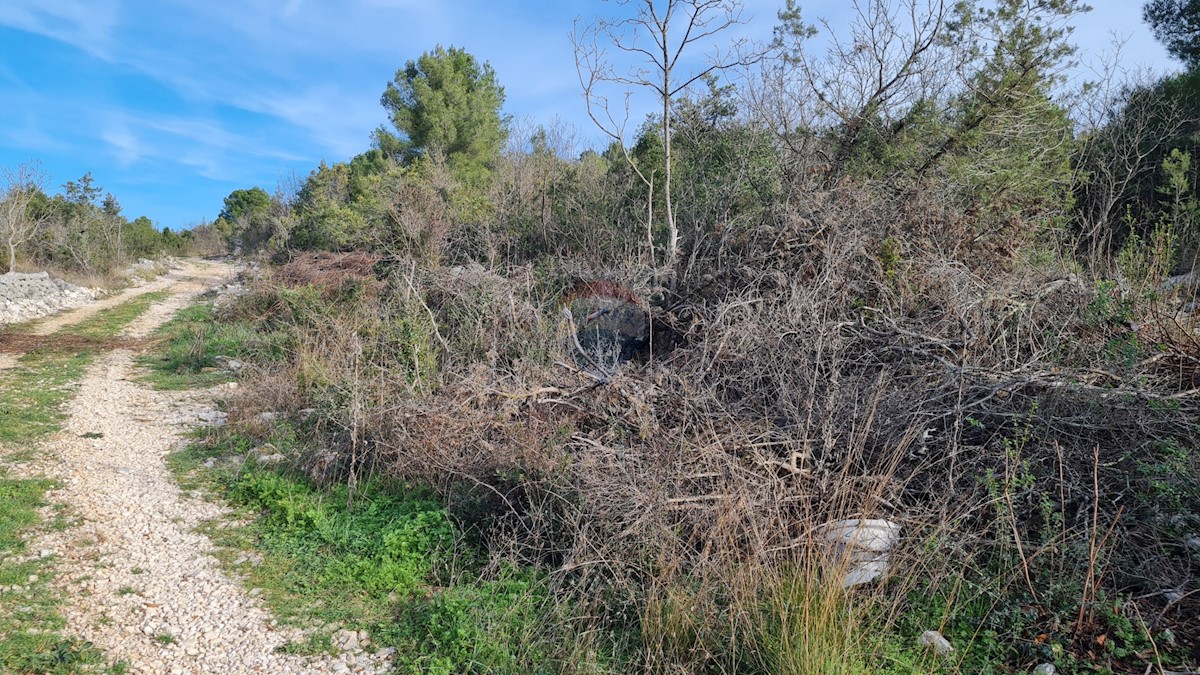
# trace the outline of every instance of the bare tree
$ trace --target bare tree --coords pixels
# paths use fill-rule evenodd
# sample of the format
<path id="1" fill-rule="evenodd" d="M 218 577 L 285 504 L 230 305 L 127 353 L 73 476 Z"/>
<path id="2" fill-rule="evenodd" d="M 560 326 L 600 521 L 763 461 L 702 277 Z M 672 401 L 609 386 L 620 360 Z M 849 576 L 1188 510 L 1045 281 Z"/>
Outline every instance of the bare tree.
<path id="1" fill-rule="evenodd" d="M 1180 101 L 1155 85 L 1159 78 L 1151 71 L 1140 70 L 1131 72 L 1121 69 L 1119 56 L 1124 45 L 1116 40 L 1107 55 L 1101 57 L 1096 80 L 1084 93 L 1074 111 L 1081 126 L 1074 190 L 1078 199 L 1076 211 L 1082 242 L 1087 248 L 1089 262 L 1097 269 L 1103 269 L 1113 251 L 1115 236 L 1121 231 L 1126 207 L 1137 198 L 1139 186 L 1152 180 L 1172 140 L 1200 122 Z"/>
<path id="2" fill-rule="evenodd" d="M 8 273 L 15 272 L 17 248 L 32 238 L 39 231 L 43 218 L 30 216 L 28 208 L 34 196 L 41 191 L 46 181 L 46 175 L 38 162 L 28 162 L 13 168 L 8 167 L 0 168 L 0 234 L 8 248 Z"/>
<path id="3" fill-rule="evenodd" d="M 571 37 L 575 49 L 576 63 L 589 115 L 598 127 L 620 145 L 629 164 L 650 190 L 647 211 L 647 233 L 653 262 L 653 171 L 648 176 L 630 157 L 624 141 L 633 88 L 652 91 L 661 107 L 661 134 L 664 150 L 663 195 L 668 237 L 665 263 L 673 280 L 681 246 L 680 237 L 672 204 L 672 156 L 670 111 L 674 98 L 707 75 L 733 67 L 748 65 L 760 59 L 762 53 L 751 48 L 746 38 L 735 40 L 727 49 L 714 51 L 703 65 L 688 67 L 684 60 L 695 48 L 732 26 L 743 23 L 744 4 L 740 0 L 618 0 L 616 5 L 634 8 L 633 15 L 619 18 L 600 18 L 589 24 L 577 22 Z M 625 88 L 623 110 L 614 112 L 605 89 L 607 84 Z M 627 68 L 614 63 L 603 43 L 637 61 Z"/>
<path id="4" fill-rule="evenodd" d="M 803 22 L 795 0 L 789 0 L 779 15 L 781 23 L 776 29 L 773 46 L 779 53 L 783 70 L 797 72 L 818 101 L 822 121 L 839 129 L 832 155 L 826 157 L 829 177 L 836 177 L 843 169 L 866 130 L 873 125 L 890 125 L 901 119 L 919 101 L 936 101 L 942 98 L 950 78 L 953 54 L 942 42 L 948 14 L 945 0 L 854 0 L 848 38 L 839 36 L 826 19 L 819 20 L 830 45 L 824 58 L 814 58 L 803 50 L 804 42 L 822 31 Z"/>

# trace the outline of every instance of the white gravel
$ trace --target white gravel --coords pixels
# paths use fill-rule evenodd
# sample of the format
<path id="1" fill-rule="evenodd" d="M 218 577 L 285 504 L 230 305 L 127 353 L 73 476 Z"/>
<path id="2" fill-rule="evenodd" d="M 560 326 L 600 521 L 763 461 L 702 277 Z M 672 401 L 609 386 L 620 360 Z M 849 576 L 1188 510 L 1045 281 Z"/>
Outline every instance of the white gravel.
<path id="1" fill-rule="evenodd" d="M 58 557 L 56 583 L 64 590 L 67 632 L 98 645 L 112 660 L 125 660 L 133 673 L 237 674 L 242 673 L 384 673 L 389 669 L 387 655 L 368 653 L 347 635 L 336 635 L 335 642 L 353 647 L 336 656 L 302 657 L 277 654 L 275 649 L 289 640 L 303 641 L 305 631 L 278 626 L 256 594 L 220 570 L 209 540 L 193 530 L 201 523 L 224 515 L 223 507 L 197 498 L 184 499 L 165 466 L 164 457 L 181 442 L 181 434 L 212 414 L 210 392 L 157 392 L 131 381 L 136 369 L 132 352 L 117 349 L 90 366 L 72 403 L 64 431 L 47 443 L 48 460 L 35 462 L 23 470 L 57 478 L 61 486 L 48 494 L 49 501 L 66 504 L 80 525 L 43 535 L 29 545 L 38 555 Z M 228 267 L 191 267 L 137 290 L 146 292 L 160 285 L 172 288 L 173 296 L 152 309 L 126 331 L 131 338 L 147 334 L 203 288 L 232 272 Z M 165 635 L 171 635 L 173 644 L 162 644 Z"/>
<path id="2" fill-rule="evenodd" d="M 229 266 L 202 263 L 189 262 L 180 269 L 174 270 L 142 286 L 128 288 L 119 293 L 55 315 L 37 323 L 30 333 L 34 335 L 43 336 L 49 335 L 66 326 L 78 323 L 94 315 L 100 311 L 120 304 L 142 295 L 174 287 L 183 282 L 195 283 L 198 277 L 220 273 Z"/>

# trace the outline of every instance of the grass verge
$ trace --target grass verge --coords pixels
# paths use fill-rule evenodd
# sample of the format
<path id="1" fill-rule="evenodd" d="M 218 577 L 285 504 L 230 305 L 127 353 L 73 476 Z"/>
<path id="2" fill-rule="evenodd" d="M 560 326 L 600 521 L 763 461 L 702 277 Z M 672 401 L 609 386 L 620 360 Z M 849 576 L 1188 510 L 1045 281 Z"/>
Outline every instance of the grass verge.
<path id="1" fill-rule="evenodd" d="M 177 390 L 209 387 L 237 379 L 237 374 L 232 369 L 220 367 L 222 358 L 240 360 L 253 356 L 267 359 L 276 358 L 283 352 L 278 338 L 283 334 L 264 334 L 248 323 L 215 321 L 211 303 L 200 303 L 184 309 L 154 333 L 164 341 L 160 351 L 142 357 L 139 362 L 150 371 L 143 380 L 156 388 L 166 390 Z"/>
<path id="2" fill-rule="evenodd" d="M 214 492 L 238 509 L 231 520 L 211 522 L 204 531 L 219 548 L 217 557 L 261 592 L 278 619 L 297 625 L 314 627 L 307 641 L 284 646 L 289 653 L 335 652 L 333 633 L 342 629 L 368 631 L 375 646 L 394 649 L 400 672 L 443 673 L 558 672 L 548 666 L 560 645 L 551 644 L 547 633 L 553 623 L 549 592 L 543 574 L 507 565 L 482 575 L 478 552 L 464 543 L 442 504 L 426 488 L 377 480 L 362 484 L 352 493 L 343 485 L 319 486 L 284 465 L 259 465 L 252 438 L 216 431 L 207 440 L 173 455 L 168 462 L 184 487 Z M 292 455 L 285 426 L 271 440 L 271 449 Z"/>
<path id="3" fill-rule="evenodd" d="M 57 610 L 62 598 L 48 583 L 53 573 L 53 556 L 30 555 L 24 536 L 41 522 L 37 509 L 45 504 L 43 495 L 53 484 L 46 479 L 16 479 L 0 469 L 0 551 L 0 605 L 6 609 L 0 613 L 0 671 L 8 673 L 40 673 L 61 674 L 76 673 L 85 668 L 91 672 L 124 673 L 127 667 L 120 663 L 106 666 L 103 654 L 90 643 L 61 635 L 65 622 Z M 66 523 L 52 522 L 49 527 L 66 527 Z"/>

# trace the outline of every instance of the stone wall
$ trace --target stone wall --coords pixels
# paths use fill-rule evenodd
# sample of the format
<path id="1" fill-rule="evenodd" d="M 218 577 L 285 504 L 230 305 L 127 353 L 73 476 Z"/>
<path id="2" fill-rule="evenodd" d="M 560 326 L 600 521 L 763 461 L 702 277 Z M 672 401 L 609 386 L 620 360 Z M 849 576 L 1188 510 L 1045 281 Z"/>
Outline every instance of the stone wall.
<path id="1" fill-rule="evenodd" d="M 0 275 L 0 324 L 19 322 L 51 314 L 66 309 L 82 305 L 92 301 L 97 297 L 98 292 L 73 285 L 61 280 L 52 278 L 45 272 L 38 273 L 9 273 Z"/>

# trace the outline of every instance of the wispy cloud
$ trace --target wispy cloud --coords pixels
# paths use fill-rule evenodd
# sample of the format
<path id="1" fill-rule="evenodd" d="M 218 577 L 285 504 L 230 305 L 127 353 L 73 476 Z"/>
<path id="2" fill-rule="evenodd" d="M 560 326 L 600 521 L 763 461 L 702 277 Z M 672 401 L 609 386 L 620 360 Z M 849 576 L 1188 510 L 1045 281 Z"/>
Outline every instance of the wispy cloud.
<path id="1" fill-rule="evenodd" d="M 126 170 L 142 158 L 143 152 L 141 145 L 137 137 L 123 124 L 119 123 L 101 132 L 101 138 L 108 146 L 118 167 Z"/>
<path id="2" fill-rule="evenodd" d="M 293 92 L 256 92 L 240 94 L 232 102 L 247 110 L 276 117 L 304 131 L 311 142 L 339 157 L 348 157 L 362 151 L 368 143 L 367 132 L 382 121 L 384 114 L 376 98 L 365 98 L 360 93 L 348 92 L 333 84 L 324 84 Z"/>
<path id="3" fill-rule="evenodd" d="M 119 6 L 117 0 L 59 0 L 52 2 L 41 0 L 5 0 L 0 6 L 0 25 L 42 35 L 71 45 L 93 56 L 108 59 L 114 44 L 113 37 L 119 16 Z"/>

